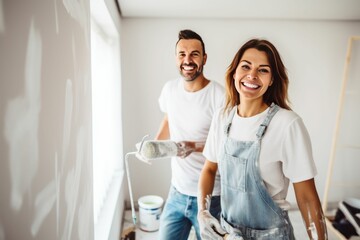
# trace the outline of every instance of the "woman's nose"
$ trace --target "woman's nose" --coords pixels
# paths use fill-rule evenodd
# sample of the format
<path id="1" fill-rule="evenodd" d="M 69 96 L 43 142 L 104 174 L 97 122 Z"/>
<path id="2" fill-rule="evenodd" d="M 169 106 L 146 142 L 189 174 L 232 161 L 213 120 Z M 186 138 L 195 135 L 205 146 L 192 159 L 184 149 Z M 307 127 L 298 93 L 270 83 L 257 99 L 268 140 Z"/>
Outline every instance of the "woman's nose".
<path id="1" fill-rule="evenodd" d="M 248 79 L 257 79 L 257 72 L 255 71 L 251 71 L 253 72 L 250 72 L 247 76 Z"/>

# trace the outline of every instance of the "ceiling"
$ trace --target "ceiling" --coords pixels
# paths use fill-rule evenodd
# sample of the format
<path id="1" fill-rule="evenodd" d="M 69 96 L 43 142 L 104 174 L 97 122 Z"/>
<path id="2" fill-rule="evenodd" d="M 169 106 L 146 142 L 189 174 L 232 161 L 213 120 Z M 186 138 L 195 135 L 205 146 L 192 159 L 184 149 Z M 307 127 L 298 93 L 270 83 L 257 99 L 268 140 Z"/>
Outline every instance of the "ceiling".
<path id="1" fill-rule="evenodd" d="M 122 17 L 127 18 L 228 18 L 251 19 L 268 19 L 321 20 L 360 20 L 360 0 L 246 0 L 190 0 L 117 0 Z"/>

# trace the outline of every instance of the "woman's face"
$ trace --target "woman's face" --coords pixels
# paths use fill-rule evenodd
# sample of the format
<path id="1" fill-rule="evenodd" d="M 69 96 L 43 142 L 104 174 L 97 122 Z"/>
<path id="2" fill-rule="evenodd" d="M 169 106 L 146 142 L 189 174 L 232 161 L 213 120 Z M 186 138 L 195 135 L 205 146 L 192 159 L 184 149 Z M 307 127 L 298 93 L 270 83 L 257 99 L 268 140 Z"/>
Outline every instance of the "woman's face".
<path id="1" fill-rule="evenodd" d="M 267 90 L 272 83 L 272 74 L 268 58 L 265 52 L 258 50 L 254 48 L 250 48 L 245 51 L 239 63 L 233 76 L 235 82 L 235 86 L 237 91 L 240 95 L 241 100 L 253 100 L 261 98 Z"/>

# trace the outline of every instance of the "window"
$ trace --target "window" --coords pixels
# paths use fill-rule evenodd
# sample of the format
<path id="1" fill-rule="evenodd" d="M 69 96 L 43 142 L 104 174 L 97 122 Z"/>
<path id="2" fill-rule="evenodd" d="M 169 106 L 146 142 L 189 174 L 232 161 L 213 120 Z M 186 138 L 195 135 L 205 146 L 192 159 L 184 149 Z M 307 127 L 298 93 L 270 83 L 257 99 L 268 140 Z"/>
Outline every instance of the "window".
<path id="1" fill-rule="evenodd" d="M 122 150 L 121 95 L 119 44 L 119 34 L 103 1 L 91 0 L 91 61 L 92 95 L 93 159 L 93 178 L 94 210 L 95 240 L 99 236 L 98 231 L 104 231 L 103 227 L 110 228 L 120 187 L 122 177 Z M 102 239 L 105 233 L 100 233 Z M 105 209 L 109 209 L 107 214 Z M 108 205 L 114 205 L 113 207 Z"/>

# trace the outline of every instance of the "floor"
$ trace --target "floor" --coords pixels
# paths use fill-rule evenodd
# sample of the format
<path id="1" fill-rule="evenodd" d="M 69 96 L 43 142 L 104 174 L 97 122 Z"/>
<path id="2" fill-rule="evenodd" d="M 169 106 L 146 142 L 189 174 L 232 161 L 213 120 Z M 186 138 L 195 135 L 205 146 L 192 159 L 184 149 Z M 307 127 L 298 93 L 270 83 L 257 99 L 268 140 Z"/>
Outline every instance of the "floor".
<path id="1" fill-rule="evenodd" d="M 295 235 L 296 239 L 303 240 L 308 239 L 308 238 L 303 222 L 300 212 L 296 210 L 292 210 L 294 211 L 289 211 L 289 216 L 294 228 Z M 136 240 L 156 240 L 157 238 L 157 231 L 153 232 L 146 232 L 139 229 L 138 224 L 137 224 L 135 237 L 136 235 Z M 132 226 L 132 222 L 131 211 L 129 210 L 125 212 L 124 223 L 123 228 L 124 230 Z M 340 239 L 330 231 L 328 231 L 328 239 L 331 240 L 335 240 Z M 196 235 L 192 232 L 191 231 L 189 238 L 189 240 L 196 240 Z M 138 217 L 138 212 L 137 215 Z"/>

